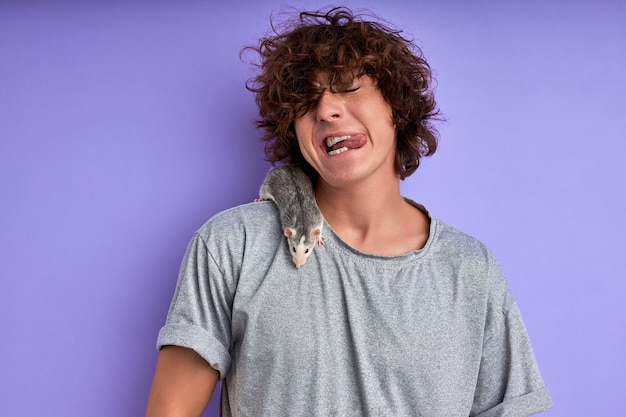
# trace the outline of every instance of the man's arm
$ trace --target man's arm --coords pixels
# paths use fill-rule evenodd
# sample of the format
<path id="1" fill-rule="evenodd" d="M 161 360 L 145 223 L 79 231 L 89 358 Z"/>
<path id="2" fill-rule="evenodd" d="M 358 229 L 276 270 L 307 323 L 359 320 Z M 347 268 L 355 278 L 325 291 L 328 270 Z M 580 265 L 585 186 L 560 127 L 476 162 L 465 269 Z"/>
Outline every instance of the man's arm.
<path id="1" fill-rule="evenodd" d="M 146 417 L 193 416 L 200 417 L 207 406 L 219 377 L 218 371 L 214 369 L 199 355 L 192 349 L 175 346 L 165 346 L 160 350 L 153 382 L 147 406 Z"/>

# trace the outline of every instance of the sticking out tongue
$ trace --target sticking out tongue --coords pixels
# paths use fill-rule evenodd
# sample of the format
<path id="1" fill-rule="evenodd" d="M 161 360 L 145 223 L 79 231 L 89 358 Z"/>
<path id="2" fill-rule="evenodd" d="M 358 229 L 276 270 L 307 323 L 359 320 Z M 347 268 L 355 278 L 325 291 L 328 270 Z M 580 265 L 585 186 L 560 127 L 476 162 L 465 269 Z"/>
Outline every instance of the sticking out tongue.
<path id="1" fill-rule="evenodd" d="M 363 135 L 356 135 L 343 141 L 339 142 L 332 146 L 330 150 L 335 150 L 340 149 L 345 147 L 349 149 L 356 149 L 361 147 L 365 145 L 366 141 L 366 137 Z"/>

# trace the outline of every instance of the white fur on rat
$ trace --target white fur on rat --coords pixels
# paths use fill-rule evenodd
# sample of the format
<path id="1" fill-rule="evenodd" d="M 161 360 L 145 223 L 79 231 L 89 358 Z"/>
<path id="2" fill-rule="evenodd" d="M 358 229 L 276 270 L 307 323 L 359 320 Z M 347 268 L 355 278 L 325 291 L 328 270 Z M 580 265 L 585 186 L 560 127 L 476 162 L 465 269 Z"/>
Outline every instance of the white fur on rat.
<path id="1" fill-rule="evenodd" d="M 322 229 L 324 221 L 316 202 L 312 183 L 309 177 L 299 167 L 285 166 L 280 166 L 274 168 L 268 173 L 260 190 L 260 196 L 262 200 L 271 200 L 278 206 L 281 222 L 295 266 L 299 268 L 306 263 L 316 245 L 321 245 L 325 242 L 322 233 Z"/>

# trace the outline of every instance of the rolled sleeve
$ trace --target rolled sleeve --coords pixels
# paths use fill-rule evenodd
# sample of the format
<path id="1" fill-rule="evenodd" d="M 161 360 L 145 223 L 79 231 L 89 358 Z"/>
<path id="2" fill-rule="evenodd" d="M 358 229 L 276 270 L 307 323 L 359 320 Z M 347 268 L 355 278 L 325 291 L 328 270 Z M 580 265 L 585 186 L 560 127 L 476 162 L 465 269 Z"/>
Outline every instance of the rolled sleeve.
<path id="1" fill-rule="evenodd" d="M 174 295 L 165 324 L 160 330 L 157 340 L 157 349 L 167 345 L 174 345 L 193 349 L 220 373 L 220 378 L 224 378 L 231 365 L 231 357 L 230 353 L 231 339 L 230 321 L 232 305 L 232 292 L 224 275 L 210 254 L 202 237 L 197 233 L 189 244 L 182 263 Z"/>
<path id="2" fill-rule="evenodd" d="M 503 308 L 493 312 L 489 318 L 476 390 L 471 416 L 480 417 L 520 417 L 529 416 L 546 410 L 552 406 L 552 401 L 549 391 L 545 386 L 538 367 L 528 335 L 519 310 L 507 290 Z"/>

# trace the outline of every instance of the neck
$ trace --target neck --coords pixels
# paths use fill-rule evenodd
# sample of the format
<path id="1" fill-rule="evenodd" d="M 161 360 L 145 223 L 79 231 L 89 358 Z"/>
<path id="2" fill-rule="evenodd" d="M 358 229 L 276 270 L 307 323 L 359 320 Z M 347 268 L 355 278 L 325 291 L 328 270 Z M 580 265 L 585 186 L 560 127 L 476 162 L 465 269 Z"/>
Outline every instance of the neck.
<path id="1" fill-rule="evenodd" d="M 342 188 L 337 188 L 322 182 L 317 184 L 316 191 L 316 198 L 321 211 L 328 223 L 336 230 L 345 227 L 366 230 L 371 229 L 373 225 L 380 224 L 383 219 L 388 218 L 390 213 L 406 204 L 401 195 L 398 181 L 394 183 L 379 184 L 365 184 Z"/>
<path id="2" fill-rule="evenodd" d="M 318 205 L 326 221 L 341 239 L 354 248 L 363 252 L 383 256 L 394 256 L 423 248 L 427 240 L 430 223 L 426 215 L 405 201 L 400 192 L 399 177 L 392 181 L 371 181 L 361 184 L 355 184 L 342 188 L 334 187 L 320 179 L 316 187 L 316 196 Z"/>

